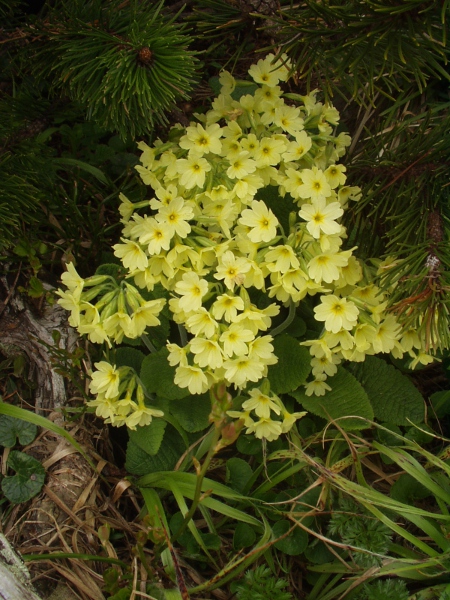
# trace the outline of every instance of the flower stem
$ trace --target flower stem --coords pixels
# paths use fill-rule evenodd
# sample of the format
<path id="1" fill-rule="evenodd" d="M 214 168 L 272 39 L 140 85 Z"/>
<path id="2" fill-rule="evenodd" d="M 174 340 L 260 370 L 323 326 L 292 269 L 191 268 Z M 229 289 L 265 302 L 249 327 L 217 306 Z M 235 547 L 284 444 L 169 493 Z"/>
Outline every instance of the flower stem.
<path id="1" fill-rule="evenodd" d="M 289 326 L 293 321 L 295 317 L 296 311 L 296 305 L 291 298 L 289 306 L 289 312 L 287 318 L 279 325 L 273 329 L 270 333 L 274 337 L 282 332 L 289 327 Z"/>
<path id="2" fill-rule="evenodd" d="M 147 335 L 148 334 L 142 334 L 140 337 L 144 344 L 151 353 L 153 353 L 157 352 L 156 348 L 155 347 L 150 340 Z"/>

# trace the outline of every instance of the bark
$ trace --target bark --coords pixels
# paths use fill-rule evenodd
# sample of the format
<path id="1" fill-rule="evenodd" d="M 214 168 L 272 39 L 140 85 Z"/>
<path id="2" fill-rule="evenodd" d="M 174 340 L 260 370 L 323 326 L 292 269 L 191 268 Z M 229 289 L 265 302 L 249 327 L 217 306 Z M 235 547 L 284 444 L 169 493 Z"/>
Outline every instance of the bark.
<path id="1" fill-rule="evenodd" d="M 3 534 L 0 534 L 0 600 L 42 600 L 34 591 L 31 584 L 29 574 L 23 562 L 13 550 Z"/>

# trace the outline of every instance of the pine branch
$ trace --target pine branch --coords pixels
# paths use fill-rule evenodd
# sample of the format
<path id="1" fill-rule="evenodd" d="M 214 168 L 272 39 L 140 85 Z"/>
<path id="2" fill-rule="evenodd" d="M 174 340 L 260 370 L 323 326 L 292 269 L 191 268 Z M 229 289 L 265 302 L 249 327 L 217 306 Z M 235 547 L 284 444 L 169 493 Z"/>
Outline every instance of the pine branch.
<path id="1" fill-rule="evenodd" d="M 87 115 L 109 130 L 117 130 L 123 138 L 150 135 L 155 124 L 167 122 L 166 114 L 178 99 L 187 98 L 196 80 L 196 69 L 198 62 L 189 48 L 192 39 L 185 33 L 185 27 L 176 22 L 178 15 L 167 18 L 162 11 L 163 3 L 111 0 L 93 0 L 86 2 L 64 0 L 50 11 L 45 21 L 37 22 L 31 29 L 36 39 L 33 46 L 34 73 L 42 80 L 50 80 L 54 93 L 64 93 L 87 108 Z"/>

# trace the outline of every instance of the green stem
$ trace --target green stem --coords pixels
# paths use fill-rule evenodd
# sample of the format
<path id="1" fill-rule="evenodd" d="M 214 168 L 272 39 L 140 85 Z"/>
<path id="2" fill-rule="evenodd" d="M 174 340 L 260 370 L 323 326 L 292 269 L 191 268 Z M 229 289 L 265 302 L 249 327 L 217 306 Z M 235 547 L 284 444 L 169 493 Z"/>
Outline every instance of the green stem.
<path id="1" fill-rule="evenodd" d="M 273 329 L 270 333 L 274 337 L 284 331 L 293 321 L 295 317 L 296 311 L 296 305 L 291 298 L 289 306 L 289 312 L 287 318 L 279 325 Z"/>
<path id="2" fill-rule="evenodd" d="M 157 352 L 156 348 L 155 347 L 150 340 L 147 335 L 148 334 L 142 334 L 140 337 L 144 344 L 151 353 L 153 353 Z"/>
<path id="3" fill-rule="evenodd" d="M 210 447 L 200 470 L 197 476 L 196 486 L 191 506 L 189 510 L 186 514 L 179 528 L 173 535 L 171 539 L 172 544 L 183 534 L 194 515 L 200 502 L 202 484 L 211 461 L 216 451 L 216 445 L 220 438 L 223 425 L 214 428 L 214 434 L 211 439 Z"/>
<path id="4" fill-rule="evenodd" d="M 185 347 L 187 344 L 188 343 L 187 334 L 186 330 L 182 324 L 178 324 L 178 328 L 180 337 L 180 341 L 181 347 Z"/>
<path id="5" fill-rule="evenodd" d="M 60 552 L 49 553 L 36 555 L 32 554 L 26 555 L 22 555 L 22 559 L 26 562 L 36 561 L 40 560 L 69 559 L 76 559 L 90 561 L 105 562 L 119 565 L 124 568 L 128 568 L 128 565 L 121 560 L 110 557 L 78 553 Z"/>

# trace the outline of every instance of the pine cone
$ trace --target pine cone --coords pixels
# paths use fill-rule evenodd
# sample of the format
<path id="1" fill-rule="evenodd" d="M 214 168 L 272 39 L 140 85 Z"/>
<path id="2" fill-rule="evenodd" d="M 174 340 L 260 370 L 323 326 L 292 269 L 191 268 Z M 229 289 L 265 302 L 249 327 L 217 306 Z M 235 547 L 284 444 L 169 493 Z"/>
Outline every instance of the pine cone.
<path id="1" fill-rule="evenodd" d="M 144 47 L 139 50 L 138 54 L 137 59 L 139 63 L 145 66 L 149 65 L 152 59 L 152 53 L 151 51 L 148 47 Z"/>

